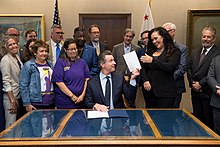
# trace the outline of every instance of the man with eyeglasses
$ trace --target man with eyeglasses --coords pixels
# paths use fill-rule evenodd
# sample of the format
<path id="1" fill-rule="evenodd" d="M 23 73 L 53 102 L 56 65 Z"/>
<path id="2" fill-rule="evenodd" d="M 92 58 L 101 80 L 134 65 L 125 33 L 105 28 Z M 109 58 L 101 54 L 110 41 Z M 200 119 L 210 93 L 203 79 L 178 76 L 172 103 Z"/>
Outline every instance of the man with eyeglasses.
<path id="1" fill-rule="evenodd" d="M 63 38 L 64 33 L 62 29 L 62 26 L 58 25 L 53 25 L 51 28 L 51 37 L 50 35 L 51 39 L 48 41 L 47 42 L 48 46 L 49 44 L 49 60 L 51 60 L 53 64 L 54 66 L 56 62 L 59 57 L 60 52 L 63 45 L 63 41 L 64 37 Z"/>
<path id="2" fill-rule="evenodd" d="M 177 89 L 177 96 L 174 102 L 173 106 L 174 108 L 178 108 L 180 107 L 180 103 L 182 98 L 182 93 L 185 93 L 186 91 L 184 79 L 184 74 L 186 73 L 187 67 L 187 47 L 184 45 L 176 42 L 175 37 L 174 39 L 176 32 L 176 28 L 175 24 L 168 22 L 169 23 L 165 23 L 163 26 L 167 31 L 169 33 L 175 44 L 180 50 L 181 52 L 181 56 L 180 61 L 178 67 L 175 72 L 174 75 L 174 79 L 176 83 Z"/>
<path id="3" fill-rule="evenodd" d="M 19 31 L 15 28 L 10 28 L 6 31 L 6 35 L 7 35 L 14 38 L 16 42 L 17 41 L 19 44 L 19 35 L 20 37 Z"/>
<path id="4" fill-rule="evenodd" d="M 98 25 L 94 24 L 90 26 L 89 29 L 89 34 L 88 32 L 90 39 L 89 43 L 88 41 L 87 44 L 96 48 L 97 55 L 99 56 L 99 53 L 100 55 L 103 51 L 108 50 L 109 50 L 109 48 L 107 44 L 103 42 L 100 41 L 100 27 Z"/>

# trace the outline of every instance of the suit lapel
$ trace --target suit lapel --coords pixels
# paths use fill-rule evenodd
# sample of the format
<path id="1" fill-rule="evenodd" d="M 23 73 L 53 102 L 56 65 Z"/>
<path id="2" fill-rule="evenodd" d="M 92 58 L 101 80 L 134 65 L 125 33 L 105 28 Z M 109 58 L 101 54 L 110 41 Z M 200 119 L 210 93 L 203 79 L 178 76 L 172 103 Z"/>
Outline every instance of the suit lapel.
<path id="1" fill-rule="evenodd" d="M 90 40 L 87 44 L 93 47 L 94 47 L 91 41 Z"/>
<path id="2" fill-rule="evenodd" d="M 17 61 L 18 61 L 20 60 L 16 60 L 13 56 L 12 58 L 11 54 L 8 54 L 8 55 L 10 59 L 14 65 L 15 66 L 12 66 L 17 68 L 13 70 L 20 71 L 20 68 Z M 21 65 L 22 67 L 22 63 L 20 61 Z M 19 58 L 17 57 L 16 55 L 17 59 Z"/>
<path id="3" fill-rule="evenodd" d="M 101 85 L 100 77 L 98 73 L 98 77 L 97 75 L 95 81 L 96 79 L 96 81 L 94 86 L 98 88 L 95 89 L 102 89 L 98 91 L 100 96 L 101 96 L 101 98 L 104 102 L 105 103 L 106 103 L 103 91 Z"/>
<path id="4" fill-rule="evenodd" d="M 53 63 L 52 53 L 52 49 L 51 40 L 48 41 L 49 49 L 49 57 L 48 57 Z"/>
<path id="5" fill-rule="evenodd" d="M 216 45 L 214 45 L 207 54 L 206 56 L 205 54 L 205 56 L 201 62 L 201 64 L 199 64 L 200 56 L 202 49 L 201 49 L 199 53 L 198 51 L 198 57 L 197 55 L 198 58 L 197 60 L 198 64 L 197 72 L 209 57 L 210 59 L 211 57 L 214 53 L 216 49 L 215 46 Z"/>
<path id="6" fill-rule="evenodd" d="M 195 63 L 198 63 L 196 65 L 198 66 L 196 68 L 198 69 L 196 71 L 200 69 L 198 68 L 200 68 L 202 64 L 199 65 L 200 58 L 202 47 L 201 49 L 197 51 L 195 58 Z"/>
<path id="7" fill-rule="evenodd" d="M 205 54 L 205 56 L 201 62 L 200 67 L 209 57 L 210 59 L 210 55 L 211 57 L 215 51 L 214 45 L 207 54 L 206 56 Z"/>
<path id="8" fill-rule="evenodd" d="M 104 52 L 105 48 L 104 44 L 100 42 L 99 41 L 100 47 L 100 51 L 101 53 Z"/>
<path id="9" fill-rule="evenodd" d="M 117 86 L 117 82 L 116 75 L 115 77 L 113 73 L 111 74 L 112 78 L 112 96 L 113 106 L 115 104 L 114 100 L 115 102 L 115 91 L 117 91 L 116 88 L 117 88 L 116 84 Z"/>
<path id="10" fill-rule="evenodd" d="M 125 54 L 124 49 L 124 44 L 121 44 L 120 51 L 121 52 L 118 54 L 123 55 Z"/>
<path id="11" fill-rule="evenodd" d="M 135 49 L 134 50 L 134 45 L 132 43 L 131 46 L 130 52 L 134 51 Z"/>

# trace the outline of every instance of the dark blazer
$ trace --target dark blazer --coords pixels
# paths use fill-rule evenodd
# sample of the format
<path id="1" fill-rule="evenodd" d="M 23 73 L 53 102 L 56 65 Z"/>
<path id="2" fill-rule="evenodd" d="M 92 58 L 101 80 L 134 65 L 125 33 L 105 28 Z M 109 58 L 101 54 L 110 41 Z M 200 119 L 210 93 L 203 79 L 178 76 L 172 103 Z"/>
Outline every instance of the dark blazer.
<path id="1" fill-rule="evenodd" d="M 135 97 L 136 89 L 136 88 L 132 86 L 125 82 L 123 77 L 122 75 L 118 75 L 114 73 L 112 73 L 112 95 L 114 108 L 125 108 L 124 103 L 122 98 L 122 94 L 129 100 Z M 88 83 L 86 91 L 85 99 L 85 103 L 86 107 L 91 108 L 97 103 L 99 104 L 106 105 L 105 99 L 104 96 L 101 85 L 100 77 L 98 73 L 97 75 L 89 80 Z"/>
<path id="2" fill-rule="evenodd" d="M 179 49 L 174 49 L 173 53 L 172 54 L 169 58 L 167 56 L 166 58 L 166 53 L 164 50 L 158 58 L 154 58 L 152 62 L 153 63 L 147 64 L 149 63 L 144 63 L 141 72 L 141 74 L 143 82 L 149 81 L 152 87 L 152 90 L 155 96 L 158 97 L 176 97 L 177 93 L 176 84 L 173 76 L 177 66 L 178 66 L 180 59 L 180 54 L 181 54 Z M 155 52 L 148 52 L 149 55 L 151 55 Z"/>
<path id="3" fill-rule="evenodd" d="M 100 54 L 106 50 L 110 50 L 107 44 L 103 43 L 104 42 L 99 42 L 100 48 Z M 87 44 L 93 47 L 94 47 L 91 41 L 87 42 Z"/>
<path id="4" fill-rule="evenodd" d="M 115 45 L 113 48 L 112 53 L 114 57 L 114 59 L 116 63 L 116 68 L 115 72 L 118 74 L 124 75 L 126 70 L 128 71 L 128 68 L 123 57 L 124 53 L 125 55 L 124 50 L 124 43 L 122 43 Z M 139 48 L 135 45 L 131 44 L 131 48 L 130 52 L 133 51 L 134 51 L 138 52 Z"/>
<path id="5" fill-rule="evenodd" d="M 88 66 L 90 71 L 90 75 L 93 76 L 94 76 L 98 73 L 99 73 L 98 58 L 96 53 L 96 49 L 93 47 L 86 44 L 85 44 L 82 55 L 80 57 L 85 60 Z"/>
<path id="6" fill-rule="evenodd" d="M 137 53 L 138 58 L 140 59 L 142 55 L 143 57 L 147 51 L 147 49 L 145 48 L 140 48 Z"/>
<path id="7" fill-rule="evenodd" d="M 181 53 L 180 61 L 178 67 L 175 72 L 174 75 L 174 79 L 176 83 L 177 87 L 177 90 L 179 94 L 186 92 L 185 84 L 184 79 L 184 74 L 186 73 L 187 69 L 187 47 L 184 45 L 178 43 L 174 44 L 180 49 Z"/>
<path id="8" fill-rule="evenodd" d="M 214 107 L 219 108 L 220 108 L 220 96 L 216 95 L 216 87 L 215 87 L 216 85 L 220 86 L 220 65 L 219 67 L 220 59 L 220 55 L 214 58 L 213 59 L 210 65 L 210 66 L 207 78 L 208 78 L 208 84 L 210 87 L 212 91 L 212 95 L 210 104 Z"/>
<path id="9" fill-rule="evenodd" d="M 194 49 L 191 54 L 189 62 L 187 71 L 187 75 L 189 83 L 190 88 L 194 80 L 195 81 L 199 81 L 199 82 L 202 87 L 202 92 L 205 93 L 206 98 L 210 99 L 211 94 L 211 90 L 208 85 L 207 82 L 207 76 L 210 65 L 211 62 L 213 58 L 219 54 L 219 48 L 215 45 L 213 45 L 213 46 L 208 53 L 204 58 L 200 65 L 199 64 L 200 56 L 202 48 Z M 197 92 L 192 89 L 191 94 L 193 95 L 197 93 Z"/>

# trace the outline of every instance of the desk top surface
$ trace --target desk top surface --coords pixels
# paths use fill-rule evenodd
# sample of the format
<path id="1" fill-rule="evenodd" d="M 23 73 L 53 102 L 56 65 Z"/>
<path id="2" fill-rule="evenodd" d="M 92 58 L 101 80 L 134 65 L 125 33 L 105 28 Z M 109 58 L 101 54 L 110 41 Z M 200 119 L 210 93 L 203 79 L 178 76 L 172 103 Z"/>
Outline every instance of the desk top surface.
<path id="1" fill-rule="evenodd" d="M 4 131 L 0 133 L 0 141 L 25 140 L 31 139 L 35 140 L 39 140 L 68 139 L 92 139 L 90 140 L 99 139 L 105 139 L 107 138 L 102 136 L 107 136 L 114 139 L 148 139 L 153 140 L 158 139 L 167 140 L 165 139 L 180 140 L 178 139 L 187 140 L 219 140 L 219 136 L 193 116 L 185 110 L 173 109 L 172 110 L 166 109 L 161 110 L 159 109 L 146 109 L 118 110 L 110 110 L 108 114 L 109 114 L 109 118 L 98 118 L 88 119 L 88 112 L 93 110 L 37 110 L 27 114 L 16 122 L 12 126 L 8 128 Z"/>

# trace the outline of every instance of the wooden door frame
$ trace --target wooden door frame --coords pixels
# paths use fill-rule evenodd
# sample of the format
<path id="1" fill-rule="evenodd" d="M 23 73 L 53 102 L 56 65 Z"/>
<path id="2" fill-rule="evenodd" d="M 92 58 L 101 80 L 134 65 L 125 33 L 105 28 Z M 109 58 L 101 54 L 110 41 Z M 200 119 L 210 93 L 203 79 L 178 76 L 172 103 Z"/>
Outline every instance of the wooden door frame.
<path id="1" fill-rule="evenodd" d="M 91 22 L 90 26 L 92 23 L 96 23 L 97 20 L 97 25 L 98 23 L 103 21 L 104 25 L 105 23 L 105 21 L 113 20 L 120 20 L 124 21 L 123 27 L 124 28 L 120 30 L 121 32 L 121 37 L 123 33 L 125 28 L 131 28 L 131 13 L 121 14 L 99 14 L 101 13 L 97 14 L 88 14 L 82 13 L 84 14 L 79 14 L 79 24 L 80 26 L 86 28 L 84 29 L 89 29 L 86 27 L 89 27 L 87 23 L 88 23 L 89 20 L 96 20 L 96 21 Z M 107 37 L 106 35 L 102 29 L 101 34 L 101 40 L 109 45 L 111 51 L 114 45 L 119 43 L 123 41 L 123 38 L 119 39 L 117 36 L 118 39 L 113 39 L 115 34 L 109 33 Z M 88 37 L 87 40 L 89 40 L 89 37 L 87 36 Z M 86 30 L 87 34 L 88 33 L 87 31 L 89 30 Z M 108 39 L 107 38 L 111 38 L 110 40 Z M 107 41 L 105 40 L 107 39 Z"/>
<path id="2" fill-rule="evenodd" d="M 79 13 L 79 26 L 83 26 L 83 20 L 86 19 L 90 19 L 95 18 L 93 19 L 98 18 L 102 19 L 111 18 L 124 18 L 122 19 L 126 18 L 127 22 L 127 28 L 131 28 L 131 13 L 120 14 L 110 13 L 109 14 L 91 13 L 93 14 L 89 13 L 90 14 L 85 13 L 81 13 L 80 15 Z"/>

